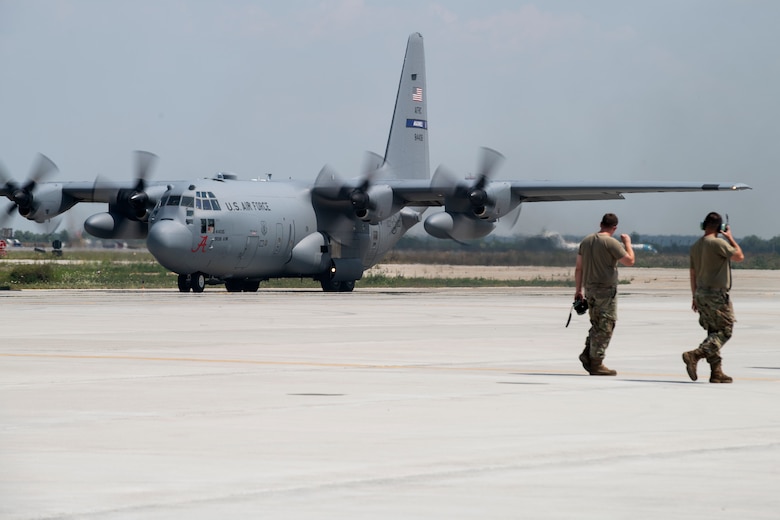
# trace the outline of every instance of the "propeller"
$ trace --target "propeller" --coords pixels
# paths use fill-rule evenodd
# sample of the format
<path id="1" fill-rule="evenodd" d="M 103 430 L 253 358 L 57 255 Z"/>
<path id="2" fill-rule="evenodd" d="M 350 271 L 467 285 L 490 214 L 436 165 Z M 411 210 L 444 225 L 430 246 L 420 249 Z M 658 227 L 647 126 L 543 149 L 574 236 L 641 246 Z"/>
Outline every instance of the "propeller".
<path id="1" fill-rule="evenodd" d="M 38 159 L 29 176 L 26 182 L 22 185 L 13 180 L 7 173 L 4 168 L 0 167 L 0 182 L 2 182 L 0 189 L 0 195 L 6 196 L 12 203 L 6 212 L 10 216 L 16 209 L 20 215 L 26 217 L 35 210 L 36 207 L 34 194 L 36 186 L 43 180 L 57 171 L 57 167 L 49 158 L 42 154 L 39 154 Z"/>
<path id="2" fill-rule="evenodd" d="M 482 147 L 476 182 L 468 191 L 468 199 L 476 214 L 482 213 L 485 207 L 490 201 L 489 197 L 485 189 L 492 177 L 504 159 L 503 155 L 493 149 Z"/>
<path id="3" fill-rule="evenodd" d="M 114 210 L 127 219 L 139 221 L 143 219 L 150 208 L 150 199 L 146 190 L 149 174 L 158 158 L 155 154 L 145 151 L 134 151 L 134 161 L 135 185 L 131 188 L 120 188 L 116 194 L 116 202 L 112 205 Z M 101 178 L 96 178 L 93 188 L 93 199 L 97 199 L 96 193 L 106 190 L 116 189 L 103 187 Z"/>
<path id="4" fill-rule="evenodd" d="M 315 181 L 313 189 L 314 198 L 322 207 L 332 210 L 325 220 L 325 231 L 342 243 L 348 244 L 352 242 L 355 222 L 355 218 L 363 214 L 371 208 L 373 203 L 369 194 L 369 189 L 376 175 L 383 163 L 383 158 L 375 153 L 367 152 L 364 157 L 361 169 L 361 173 L 356 182 L 346 181 L 335 169 L 327 164 L 322 168 Z"/>
<path id="5" fill-rule="evenodd" d="M 501 153 L 483 146 L 480 150 L 480 157 L 474 183 L 466 184 L 462 181 L 457 180 L 457 176 L 444 166 L 439 166 L 434 173 L 431 180 L 431 186 L 447 198 L 454 198 L 453 205 L 460 206 L 458 202 L 467 204 L 476 215 L 483 213 L 486 205 L 491 202 L 487 187 L 491 179 L 505 158 Z"/>
<path id="6" fill-rule="evenodd" d="M 145 190 L 146 186 L 146 180 L 158 157 L 150 152 L 138 150 L 134 152 L 136 163 L 136 177 L 137 181 L 134 190 L 127 198 L 129 204 L 135 212 L 135 216 L 140 219 L 144 217 L 149 205 L 149 197 Z"/>

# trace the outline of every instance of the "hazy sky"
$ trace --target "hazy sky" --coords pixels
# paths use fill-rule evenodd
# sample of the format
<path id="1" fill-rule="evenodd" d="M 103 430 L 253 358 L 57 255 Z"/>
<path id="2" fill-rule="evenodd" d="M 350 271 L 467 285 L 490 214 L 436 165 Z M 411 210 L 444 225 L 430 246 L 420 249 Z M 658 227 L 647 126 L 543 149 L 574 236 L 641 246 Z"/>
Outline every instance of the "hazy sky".
<path id="1" fill-rule="evenodd" d="M 750 192 L 631 195 L 624 201 L 525 204 L 515 233 L 535 234 L 545 230 L 578 235 L 594 230 L 603 212 L 614 211 L 621 219 L 620 231 L 644 234 L 699 234 L 698 224 L 709 210 L 729 214 L 735 235 L 780 236 L 774 205 L 780 191 L 780 57 L 780 1 L 594 1 L 364 1 L 0 0 L 0 161 L 19 179 L 26 177 L 37 152 L 44 153 L 60 166 L 58 180 L 131 179 L 133 149 L 149 150 L 160 156 L 154 179 L 196 178 L 227 170 L 247 179 L 273 172 L 274 177 L 313 180 L 326 162 L 347 176 L 357 175 L 365 150 L 384 152 L 407 36 L 414 31 L 424 34 L 428 77 L 429 138 L 432 169 L 442 163 L 465 174 L 475 170 L 478 146 L 494 147 L 507 157 L 498 179 L 745 181 L 755 188 Z M 11 224 L 21 229 L 34 229 L 18 216 Z"/>

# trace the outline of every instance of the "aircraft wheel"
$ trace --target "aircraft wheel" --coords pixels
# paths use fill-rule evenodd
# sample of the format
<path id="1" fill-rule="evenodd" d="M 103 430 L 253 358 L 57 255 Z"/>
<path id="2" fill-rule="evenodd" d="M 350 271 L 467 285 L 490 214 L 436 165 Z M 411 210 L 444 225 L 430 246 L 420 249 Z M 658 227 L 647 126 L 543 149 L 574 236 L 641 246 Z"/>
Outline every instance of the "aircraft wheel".
<path id="1" fill-rule="evenodd" d="M 340 291 L 340 287 L 341 283 L 332 281 L 330 278 L 322 278 L 320 279 L 322 290 L 325 292 L 336 292 Z"/>
<path id="2" fill-rule="evenodd" d="M 238 292 L 242 291 L 244 286 L 243 281 L 239 280 L 231 279 L 225 281 L 225 285 L 227 292 Z"/>
<path id="3" fill-rule="evenodd" d="M 246 280 L 243 284 L 243 291 L 246 292 L 257 292 L 259 289 L 260 282 L 256 281 Z"/>
<path id="4" fill-rule="evenodd" d="M 191 280 L 190 275 L 180 274 L 178 277 L 178 288 L 180 292 L 189 292 L 191 289 Z"/>
<path id="5" fill-rule="evenodd" d="M 192 291 L 195 293 L 201 293 L 204 291 L 206 283 L 206 278 L 204 273 L 198 272 L 191 275 L 192 284 Z"/>
<path id="6" fill-rule="evenodd" d="M 340 292 L 351 292 L 354 290 L 355 284 L 355 280 L 350 280 L 352 281 L 348 281 L 340 282 L 339 289 Z"/>

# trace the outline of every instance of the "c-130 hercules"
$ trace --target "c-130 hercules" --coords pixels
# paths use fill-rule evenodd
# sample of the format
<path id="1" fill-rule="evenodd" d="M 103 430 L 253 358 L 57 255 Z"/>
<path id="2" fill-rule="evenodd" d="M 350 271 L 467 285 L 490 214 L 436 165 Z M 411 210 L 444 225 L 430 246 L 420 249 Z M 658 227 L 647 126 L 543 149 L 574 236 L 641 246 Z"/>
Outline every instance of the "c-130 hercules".
<path id="1" fill-rule="evenodd" d="M 431 178 L 429 162 L 426 78 L 422 34 L 409 35 L 385 156 L 369 155 L 360 176 L 346 181 L 326 165 L 313 183 L 267 180 L 242 181 L 227 173 L 197 180 L 147 182 L 146 176 L 156 157 L 146 152 L 137 152 L 138 168 L 136 182 L 117 184 L 79 182 L 41 183 L 41 179 L 57 168 L 45 155 L 24 186 L 6 178 L 1 180 L 0 195 L 8 197 L 21 215 L 41 224 L 82 202 L 108 203 L 108 211 L 90 216 L 84 223 L 85 230 L 98 238 L 146 238 L 147 247 L 161 265 L 178 274 L 179 291 L 202 292 L 207 284 L 224 283 L 228 292 L 256 291 L 261 281 L 273 278 L 305 277 L 320 281 L 324 291 L 351 292 L 365 270 L 379 262 L 407 231 L 421 221 L 426 208 L 444 207 L 424 219 L 424 228 L 431 236 L 462 241 L 484 237 L 492 231 L 500 218 L 516 219 L 522 202 L 622 199 L 622 193 L 672 192 L 750 189 L 746 184 L 686 182 L 594 182 L 496 181 L 491 179 L 504 156 L 483 147 L 480 166 L 473 179 L 458 179 L 440 166 Z"/>

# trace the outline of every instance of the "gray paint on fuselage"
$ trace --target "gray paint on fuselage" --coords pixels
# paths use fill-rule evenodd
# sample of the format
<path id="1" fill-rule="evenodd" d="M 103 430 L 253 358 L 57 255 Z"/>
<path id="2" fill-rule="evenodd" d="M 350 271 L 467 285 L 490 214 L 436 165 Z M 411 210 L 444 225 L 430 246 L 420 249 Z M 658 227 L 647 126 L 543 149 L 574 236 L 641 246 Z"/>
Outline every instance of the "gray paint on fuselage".
<path id="1" fill-rule="evenodd" d="M 197 192 L 212 193 L 219 204 L 219 210 L 194 208 L 189 218 L 185 207 L 163 205 L 156 209 L 150 221 L 151 228 L 162 220 L 169 219 L 185 224 L 192 237 L 192 247 L 175 260 L 176 266 L 168 258 L 165 266 L 178 273 L 185 274 L 199 271 L 218 277 L 262 278 L 280 273 L 290 258 L 292 246 L 305 235 L 317 231 L 316 216 L 310 200 L 310 193 L 306 185 L 287 182 L 224 180 L 202 179 L 192 184 L 179 182 L 165 194 L 196 197 Z M 302 234 L 296 237 L 297 230 Z"/>

